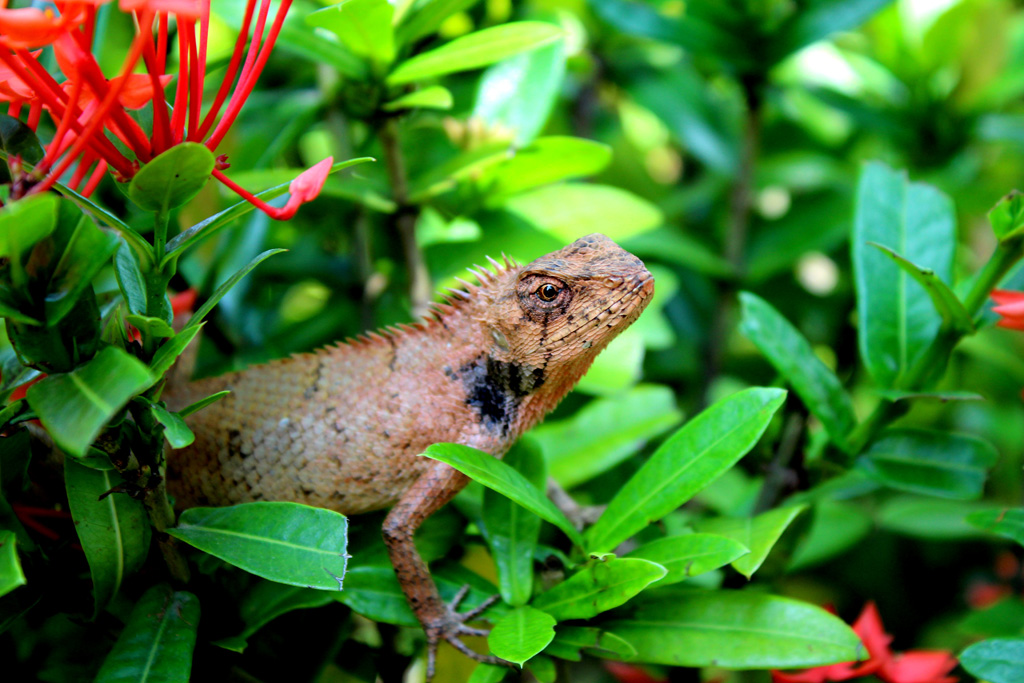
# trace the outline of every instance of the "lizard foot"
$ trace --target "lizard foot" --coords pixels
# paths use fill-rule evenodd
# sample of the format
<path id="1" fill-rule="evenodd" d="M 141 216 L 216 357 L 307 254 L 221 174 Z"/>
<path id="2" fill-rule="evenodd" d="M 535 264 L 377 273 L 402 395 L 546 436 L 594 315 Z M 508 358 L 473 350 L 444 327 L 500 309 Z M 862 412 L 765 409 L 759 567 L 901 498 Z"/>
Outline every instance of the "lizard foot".
<path id="1" fill-rule="evenodd" d="M 435 672 L 437 648 L 441 640 L 445 640 L 462 653 L 474 660 L 485 663 L 503 665 L 509 665 L 506 661 L 492 655 L 483 655 L 472 650 L 460 640 L 460 636 L 487 636 L 490 630 L 470 627 L 465 623 L 474 619 L 498 600 L 498 596 L 492 596 L 473 609 L 462 613 L 457 611 L 458 606 L 468 593 L 470 586 L 466 585 L 460 589 L 451 602 L 445 605 L 445 615 L 424 627 L 428 643 L 428 657 L 426 679 L 431 680 Z"/>

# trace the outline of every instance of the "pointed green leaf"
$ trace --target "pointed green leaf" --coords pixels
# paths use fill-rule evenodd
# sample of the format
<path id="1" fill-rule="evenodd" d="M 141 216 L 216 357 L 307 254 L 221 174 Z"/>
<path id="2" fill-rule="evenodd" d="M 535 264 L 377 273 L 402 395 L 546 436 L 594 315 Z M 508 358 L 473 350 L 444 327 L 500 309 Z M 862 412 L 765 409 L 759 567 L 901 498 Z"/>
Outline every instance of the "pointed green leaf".
<path id="1" fill-rule="evenodd" d="M 581 627 L 562 624 L 556 626 L 556 637 L 545 650 L 545 654 L 572 661 L 582 661 L 581 651 L 592 655 L 624 661 L 630 661 L 636 654 L 636 650 L 626 641 L 614 634 L 594 627 Z"/>
<path id="2" fill-rule="evenodd" d="M 418 55 L 400 63 L 388 77 L 386 82 L 390 87 L 451 73 L 474 69 L 488 65 L 517 54 L 542 47 L 560 39 L 563 30 L 552 24 L 535 21 L 521 21 L 508 23 L 480 30 L 454 40 L 440 47 Z"/>
<path id="3" fill-rule="evenodd" d="M 99 614 L 119 590 L 125 578 L 141 568 L 149 551 L 150 527 L 143 504 L 123 493 L 111 493 L 99 499 L 124 481 L 116 471 L 102 471 L 89 468 L 70 458 L 66 458 L 64 466 L 69 505 L 75 524 L 77 535 L 86 555 L 93 583 L 95 606 L 94 617 Z"/>
<path id="4" fill-rule="evenodd" d="M 426 2 L 416 3 L 416 7 L 397 28 L 396 37 L 399 44 L 406 45 L 435 32 L 447 18 L 457 13 L 465 11 L 476 4 L 480 0 L 429 0 Z"/>
<path id="5" fill-rule="evenodd" d="M 206 407 L 230 394 L 231 390 L 226 390 L 218 392 L 187 406 L 177 413 L 184 418 Z"/>
<path id="6" fill-rule="evenodd" d="M 337 4 L 308 14 L 305 20 L 308 25 L 323 28 L 335 34 L 340 42 L 354 55 L 365 58 L 385 67 L 391 64 L 395 57 L 395 42 L 392 27 L 394 8 L 385 0 L 345 0 Z"/>
<path id="7" fill-rule="evenodd" d="M 609 146 L 589 140 L 564 136 L 544 136 L 508 155 L 497 164 L 486 167 L 476 176 L 475 184 L 488 195 L 488 206 L 499 206 L 505 204 L 510 196 L 535 188 L 563 180 L 597 174 L 610 164 L 612 154 Z"/>
<path id="8" fill-rule="evenodd" d="M 637 651 L 636 661 L 691 667 L 711 666 L 730 669 L 756 669 L 808 667 L 859 660 L 867 655 L 857 635 L 837 617 L 818 607 L 791 599 L 749 591 L 722 591 L 708 593 L 698 592 L 676 599 L 657 598 L 660 591 L 653 591 L 631 618 L 608 622 L 605 627 L 634 646 Z"/>
<path id="9" fill-rule="evenodd" d="M 698 526 L 700 531 L 732 538 L 750 549 L 750 553 L 735 560 L 732 564 L 735 569 L 748 578 L 761 566 L 778 540 L 794 519 L 806 509 L 806 505 L 779 507 L 751 518 L 713 518 L 702 521 Z"/>
<path id="10" fill-rule="evenodd" d="M 997 238 L 1002 242 L 1016 237 L 1024 233 L 1024 194 L 1014 189 L 1001 199 L 988 213 L 988 219 Z"/>
<path id="11" fill-rule="evenodd" d="M 162 319 L 141 315 L 127 315 L 124 319 L 136 328 L 142 333 L 143 337 L 168 338 L 174 336 L 174 331 L 172 327 Z"/>
<path id="12" fill-rule="evenodd" d="M 960 662 L 963 668 L 981 680 L 991 683 L 1024 683 L 1024 638 L 994 638 L 970 645 L 960 654 Z"/>
<path id="13" fill-rule="evenodd" d="M 183 205 L 195 196 L 205 185 L 214 169 L 215 156 L 203 143 L 185 142 L 174 146 L 153 159 L 139 170 L 129 183 L 128 196 L 142 210 L 152 212 L 165 212 Z"/>
<path id="14" fill-rule="evenodd" d="M 579 236 L 579 227 L 584 224 L 590 229 L 603 233 L 615 240 L 624 239 L 658 227 L 663 223 L 664 217 L 660 209 L 650 202 L 628 191 L 613 186 L 584 183 L 567 183 L 543 187 L 516 195 L 503 203 L 506 211 L 564 242 L 572 241 Z"/>
<path id="15" fill-rule="evenodd" d="M 974 329 L 974 325 L 970 315 L 960 300 L 948 285 L 936 276 L 933 270 L 918 266 L 886 246 L 869 241 L 870 246 L 876 247 L 890 258 L 904 271 L 917 281 L 925 290 L 931 299 L 936 311 L 941 317 L 944 325 L 949 328 L 965 334 L 972 333 Z"/>
<path id="16" fill-rule="evenodd" d="M 775 368 L 792 386 L 810 412 L 822 422 L 833 442 L 842 450 L 849 451 L 850 447 L 846 438 L 856 422 L 851 401 L 835 374 L 816 356 L 806 338 L 766 301 L 749 292 L 741 292 L 739 296 L 742 307 L 741 331 L 753 342 Z"/>
<path id="17" fill-rule="evenodd" d="M 399 97 L 384 104 L 381 108 L 385 111 L 399 111 L 405 109 L 423 108 L 430 109 L 447 110 L 453 107 L 453 97 L 449 89 L 436 85 L 417 90 Z"/>
<path id="18" fill-rule="evenodd" d="M 771 42 L 774 60 L 780 60 L 790 54 L 810 44 L 826 38 L 833 33 L 854 29 L 893 1 L 891 0 L 821 0 L 811 3 L 790 14 L 790 19 L 781 26 Z"/>
<path id="19" fill-rule="evenodd" d="M 289 502 L 251 502 L 224 508 L 191 508 L 183 512 L 176 527 L 167 530 L 169 534 L 201 550 L 263 578 L 286 584 L 328 590 L 341 590 L 346 564 L 347 519 L 338 512 Z"/>
<path id="20" fill-rule="evenodd" d="M 121 635 L 104 661 L 94 683 L 171 683 L 190 680 L 192 659 L 200 617 L 199 601 L 193 593 L 172 590 L 164 583 L 148 590 L 136 604 Z"/>
<path id="21" fill-rule="evenodd" d="M 361 566 L 349 569 L 347 573 L 344 588 L 341 592 L 330 592 L 332 597 L 350 608 L 356 613 L 374 621 L 403 626 L 418 627 L 420 623 L 410 608 L 392 567 L 388 566 Z"/>
<path id="22" fill-rule="evenodd" d="M 0 151 L 4 159 L 8 160 L 16 155 L 29 164 L 34 165 L 42 160 L 44 152 L 33 130 L 17 118 L 6 114 L 0 114 Z M 0 178 L 4 177 L 0 173 Z"/>
<path id="23" fill-rule="evenodd" d="M 99 229 L 92 219 L 72 203 L 65 200 L 60 205 L 58 231 L 68 233 L 69 237 L 46 286 L 46 321 L 48 326 L 54 326 L 67 315 L 77 305 L 82 294 L 102 268 L 106 266 L 120 243 L 114 234 Z"/>
<path id="24" fill-rule="evenodd" d="M 0 529 L 0 596 L 6 595 L 17 587 L 26 584 L 26 579 L 22 570 L 16 547 L 16 535 L 14 531 Z"/>
<path id="25" fill-rule="evenodd" d="M 751 388 L 737 393 L 711 406 L 682 427 L 664 443 L 618 492 L 598 521 L 586 533 L 587 548 L 593 552 L 607 552 L 648 525 L 681 506 L 695 494 L 733 465 L 754 446 L 785 399 L 786 391 L 769 388 Z"/>
<path id="26" fill-rule="evenodd" d="M 871 532 L 873 525 L 871 517 L 858 505 L 826 499 L 822 499 L 814 505 L 813 518 L 810 528 L 794 551 L 787 567 L 788 571 L 805 569 L 832 559 L 851 548 Z"/>
<path id="27" fill-rule="evenodd" d="M 537 596 L 532 602 L 532 606 L 549 614 L 559 621 L 591 617 L 625 603 L 649 585 L 665 576 L 668 571 L 659 564 L 641 559 L 608 557 L 594 558 L 578 572 L 548 591 Z"/>
<path id="28" fill-rule="evenodd" d="M 973 524 L 967 523 L 972 514 L 987 512 L 997 509 L 994 505 L 982 502 L 971 502 L 906 495 L 886 500 L 877 510 L 876 517 L 878 526 L 884 529 L 916 538 L 933 539 L 963 539 L 982 538 L 986 535 Z"/>
<path id="29" fill-rule="evenodd" d="M 579 547 L 583 547 L 582 538 L 577 530 L 558 508 L 535 486 L 521 474 L 509 466 L 487 453 L 461 444 L 440 443 L 431 445 L 422 455 L 445 463 L 473 479 L 486 487 L 494 490 L 561 529 Z"/>
<path id="30" fill-rule="evenodd" d="M 1013 540 L 1024 546 L 1024 508 L 1010 508 L 1008 509 L 993 509 L 974 512 L 966 516 L 966 521 L 974 526 Z"/>
<path id="31" fill-rule="evenodd" d="M 712 534 L 697 533 L 663 538 L 647 543 L 628 553 L 627 557 L 648 560 L 664 567 L 668 573 L 658 583 L 659 587 L 680 582 L 730 563 L 748 554 L 750 550 L 740 542 L 732 538 Z"/>
<path id="32" fill-rule="evenodd" d="M 9 276 L 15 289 L 24 288 L 27 282 L 27 276 L 23 263 L 23 255 L 36 244 L 53 233 L 57 225 L 59 198 L 51 193 L 35 195 L 13 202 L 7 203 L 0 212 L 0 257 L 7 257 L 9 261 Z"/>
<path id="33" fill-rule="evenodd" d="M 192 443 L 196 437 L 179 414 L 169 411 L 164 405 L 154 403 L 149 407 L 156 421 L 164 427 L 164 435 L 170 445 L 174 448 L 182 448 Z"/>
<path id="34" fill-rule="evenodd" d="M 75 456 L 83 456 L 104 425 L 122 409 L 129 399 L 152 384 L 153 379 L 145 365 L 120 348 L 108 346 L 87 363 L 68 373 L 50 375 L 28 389 L 27 400 L 49 433 L 64 451 Z"/>
<path id="35" fill-rule="evenodd" d="M 553 639 L 555 634 L 554 627 L 556 622 L 553 617 L 546 613 L 528 606 L 521 606 L 507 614 L 495 623 L 488 636 L 488 646 L 494 655 L 521 666 L 544 649 Z"/>
<path id="36" fill-rule="evenodd" d="M 171 368 L 178 357 L 199 333 L 205 323 L 200 323 L 196 325 L 188 326 L 180 332 L 163 343 L 158 349 L 151 362 L 150 369 L 153 377 L 162 377 Z"/>
<path id="37" fill-rule="evenodd" d="M 287 251 L 286 249 L 270 249 L 259 254 L 247 264 L 218 287 L 210 297 L 191 317 L 182 332 L 183 333 L 198 326 L 220 300 L 246 275 L 263 261 L 273 255 Z"/>

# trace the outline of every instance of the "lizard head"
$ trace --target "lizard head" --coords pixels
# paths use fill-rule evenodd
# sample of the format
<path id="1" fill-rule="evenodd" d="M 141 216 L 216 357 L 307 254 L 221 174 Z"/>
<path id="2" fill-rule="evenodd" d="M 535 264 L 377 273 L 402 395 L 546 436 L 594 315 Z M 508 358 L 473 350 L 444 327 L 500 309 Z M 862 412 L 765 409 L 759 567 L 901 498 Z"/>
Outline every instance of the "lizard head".
<path id="1" fill-rule="evenodd" d="M 485 325 L 488 350 L 474 361 L 473 390 L 484 388 L 487 395 L 499 395 L 536 404 L 532 413 L 545 413 L 572 388 L 602 349 L 637 318 L 649 302 L 653 293 L 654 281 L 642 261 L 602 234 L 590 234 L 527 265 L 501 269 L 494 277 L 485 276 L 486 304 L 477 310 L 477 319 Z"/>

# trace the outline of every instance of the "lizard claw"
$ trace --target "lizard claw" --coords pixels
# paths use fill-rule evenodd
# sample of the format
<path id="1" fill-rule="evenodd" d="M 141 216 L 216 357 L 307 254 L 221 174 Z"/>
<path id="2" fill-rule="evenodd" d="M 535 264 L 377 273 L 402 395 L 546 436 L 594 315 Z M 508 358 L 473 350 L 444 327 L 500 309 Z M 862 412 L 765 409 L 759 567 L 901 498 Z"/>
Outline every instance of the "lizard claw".
<path id="1" fill-rule="evenodd" d="M 432 679 L 435 671 L 437 649 L 441 640 L 445 640 L 458 650 L 470 658 L 483 663 L 509 665 L 506 661 L 492 655 L 483 655 L 472 650 L 460 640 L 460 636 L 487 636 L 490 630 L 470 627 L 465 623 L 475 618 L 497 601 L 498 596 L 492 596 L 473 609 L 463 613 L 457 612 L 457 607 L 469 592 L 470 586 L 467 584 L 462 587 L 450 602 L 445 607 L 446 614 L 439 619 L 425 627 L 428 644 L 428 657 L 426 675 L 428 681 Z"/>

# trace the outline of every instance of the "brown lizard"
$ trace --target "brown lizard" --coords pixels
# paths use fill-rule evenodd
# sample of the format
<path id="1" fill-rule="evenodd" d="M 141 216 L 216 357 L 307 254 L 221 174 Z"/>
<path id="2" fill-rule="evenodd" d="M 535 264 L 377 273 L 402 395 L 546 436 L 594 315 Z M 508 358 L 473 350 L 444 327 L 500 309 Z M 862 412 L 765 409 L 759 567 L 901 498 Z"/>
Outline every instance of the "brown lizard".
<path id="1" fill-rule="evenodd" d="M 494 661 L 467 648 L 458 637 L 487 634 L 464 623 L 481 609 L 462 614 L 441 599 L 427 567 L 412 542 L 417 527 L 466 485 L 469 479 L 448 465 L 416 456 L 435 442 L 458 442 L 501 457 L 521 434 L 540 421 L 571 390 L 599 352 L 642 313 L 653 293 L 653 279 L 641 261 L 601 234 L 592 234 L 525 266 L 490 260 L 495 270 L 473 270 L 480 283 L 456 291 L 423 322 L 370 334 L 350 342 L 189 384 L 168 400 L 174 409 L 227 388 L 231 395 L 187 418 L 196 436 L 193 444 L 170 455 L 168 485 L 179 506 L 222 505 L 261 500 L 288 500 L 355 514 L 393 506 L 383 525 L 384 540 L 404 594 L 426 632 L 428 643 L 428 676 L 432 674 L 437 643 L 443 638 L 472 658 Z"/>

